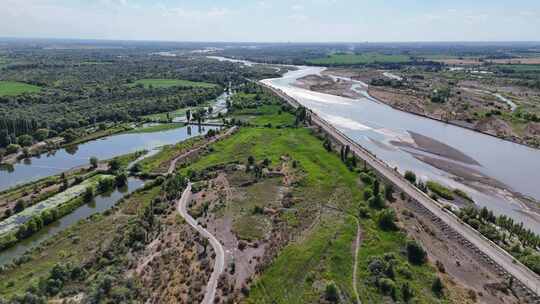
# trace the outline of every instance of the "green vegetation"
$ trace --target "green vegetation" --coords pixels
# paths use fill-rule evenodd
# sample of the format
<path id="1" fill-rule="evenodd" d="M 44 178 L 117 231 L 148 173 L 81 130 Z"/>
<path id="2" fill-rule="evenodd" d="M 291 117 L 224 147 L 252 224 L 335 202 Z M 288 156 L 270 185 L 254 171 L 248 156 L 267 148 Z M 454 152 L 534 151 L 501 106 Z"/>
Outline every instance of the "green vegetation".
<path id="1" fill-rule="evenodd" d="M 77 267 L 90 257 L 100 255 L 100 250 L 104 249 L 118 237 L 118 233 L 129 231 L 131 227 L 138 224 L 135 220 L 150 203 L 160 193 L 160 187 L 151 183 L 148 187 L 142 188 L 121 200 L 117 205 L 117 211 L 95 215 L 74 225 L 47 241 L 44 245 L 33 250 L 21 258 L 16 267 L 7 268 L 0 272 L 0 296 L 8 299 L 16 295 L 22 295 L 29 287 L 35 292 L 41 278 L 48 277 L 54 268 L 58 269 L 58 265 L 69 265 L 73 268 Z M 78 285 L 84 276 L 80 278 L 76 277 L 72 279 Z M 72 280 L 64 280 L 60 287 L 67 284 Z"/>
<path id="2" fill-rule="evenodd" d="M 84 202 L 82 195 L 86 192 L 88 188 L 94 188 L 99 185 L 103 182 L 112 178 L 106 175 L 98 175 L 90 178 L 85 181 L 32 206 L 24 209 L 24 206 L 15 208 L 16 214 L 9 217 L 1 222 L 0 237 L 0 249 L 4 249 L 13 245 L 17 242 L 30 236 L 40 230 L 46 225 L 67 214 L 70 213 Z"/>
<path id="3" fill-rule="evenodd" d="M 212 152 L 203 156 L 196 162 L 180 170 L 185 174 L 192 172 L 204 172 L 208 169 L 236 162 L 254 164 L 266 158 L 272 164 L 280 164 L 282 155 L 287 155 L 294 163 L 302 178 L 296 183 L 292 194 L 298 210 L 304 210 L 298 215 L 283 213 L 284 220 L 292 225 L 309 225 L 313 215 L 305 211 L 324 205 L 330 204 L 344 212 L 324 212 L 318 223 L 301 239 L 286 246 L 259 279 L 252 285 L 247 302 L 252 303 L 270 302 L 281 303 L 307 303 L 317 301 L 321 294 L 312 286 L 333 284 L 339 292 L 352 296 L 353 292 L 351 277 L 354 258 L 351 248 L 356 236 L 356 222 L 354 218 L 362 209 L 364 216 L 359 219 L 365 240 L 359 253 L 359 289 L 362 302 L 381 302 L 387 285 L 393 285 L 398 300 L 403 292 L 409 297 L 411 292 L 420 303 L 434 303 L 436 297 L 429 291 L 436 276 L 432 267 L 426 264 L 420 265 L 409 264 L 407 256 L 400 253 L 406 250 L 408 240 L 403 233 L 395 229 L 395 213 L 386 209 L 386 203 L 374 209 L 368 208 L 363 189 L 357 185 L 361 174 L 371 176 L 365 188 L 371 188 L 371 193 L 378 191 L 377 196 L 384 203 L 384 191 L 370 172 L 359 173 L 336 154 L 328 152 L 321 140 L 322 136 L 306 128 L 267 128 L 245 127 L 229 138 L 212 145 Z M 394 253 L 396 268 L 405 269 L 402 274 L 396 270 L 394 278 L 378 278 L 368 269 L 373 257 L 385 255 L 383 253 Z M 264 230 L 255 229 L 251 234 L 244 234 L 247 226 L 260 227 L 259 215 L 253 214 L 240 219 L 235 230 L 248 239 L 258 239 Z M 255 213 L 259 204 L 247 196 L 246 201 L 254 205 L 232 205 Z M 266 206 L 263 201 L 259 207 L 267 206 L 272 199 L 266 199 Z M 265 197 L 264 192 L 256 191 L 258 197 Z M 379 216 L 370 216 L 377 214 L 377 209 L 383 209 Z M 235 109 L 231 115 L 237 115 Z"/>
<path id="4" fill-rule="evenodd" d="M 10 81 L 0 81 L 0 96 L 15 96 L 20 95 L 24 93 L 37 93 L 41 91 L 40 87 L 20 82 Z"/>
<path id="5" fill-rule="evenodd" d="M 162 147 L 160 151 L 156 154 L 148 157 L 142 160 L 138 164 L 138 171 L 149 174 L 150 173 L 166 173 L 169 167 L 170 161 L 172 161 L 175 157 L 180 155 L 188 150 L 203 143 L 203 137 L 195 137 L 178 143 L 174 145 L 169 145 Z"/>
<path id="6" fill-rule="evenodd" d="M 183 123 L 166 123 L 162 124 L 154 124 L 149 126 L 145 126 L 138 128 L 133 129 L 127 132 L 128 133 L 132 134 L 139 133 L 149 133 L 158 132 L 176 129 L 184 127 L 186 125 Z"/>
<path id="7" fill-rule="evenodd" d="M 147 88 L 160 88 L 181 87 L 185 87 L 206 88 L 212 88 L 218 85 L 209 83 L 201 82 L 197 82 L 185 80 L 177 79 L 142 79 L 138 80 L 131 84 L 132 86 L 141 85 Z"/>
<path id="8" fill-rule="evenodd" d="M 318 65 L 354 65 L 377 64 L 407 63 L 411 61 L 411 57 L 404 55 L 389 55 L 378 53 L 347 54 L 337 53 L 339 54 L 333 54 L 325 58 L 314 59 L 307 62 Z"/>
<path id="9" fill-rule="evenodd" d="M 429 190 L 433 192 L 439 196 L 447 200 L 454 200 L 454 195 L 452 191 L 448 188 L 434 181 L 427 181 L 426 186 Z"/>
<path id="10" fill-rule="evenodd" d="M 473 207 L 468 207 L 455 212 L 461 219 L 489 239 L 496 243 L 519 260 L 536 273 L 540 275 L 540 253 L 537 249 L 540 245 L 540 236 L 529 229 L 524 228 L 522 223 L 517 223 L 512 219 L 504 215 L 496 216 L 489 210 L 485 207 L 479 210 Z"/>

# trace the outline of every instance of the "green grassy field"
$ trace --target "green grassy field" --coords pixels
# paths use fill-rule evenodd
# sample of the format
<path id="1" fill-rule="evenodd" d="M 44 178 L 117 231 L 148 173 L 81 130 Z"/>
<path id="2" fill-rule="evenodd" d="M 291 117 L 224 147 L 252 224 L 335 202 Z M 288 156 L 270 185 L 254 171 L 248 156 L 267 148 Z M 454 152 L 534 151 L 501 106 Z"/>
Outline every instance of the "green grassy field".
<path id="1" fill-rule="evenodd" d="M 364 53 L 362 54 L 334 54 L 329 56 L 325 58 L 321 58 L 308 61 L 309 63 L 319 65 L 359 65 L 363 64 L 384 63 L 405 63 L 410 61 L 410 57 L 405 55 L 388 55 L 376 53 Z"/>
<path id="2" fill-rule="evenodd" d="M 208 88 L 212 88 L 218 85 L 209 83 L 201 82 L 195 82 L 186 80 L 174 79 L 141 79 L 130 85 L 135 87 L 135 85 L 142 84 L 145 88 L 149 88 L 151 86 L 155 88 L 160 88 L 181 87 L 191 87 Z"/>
<path id="3" fill-rule="evenodd" d="M 41 88 L 37 86 L 27 84 L 19 82 L 9 81 L 0 81 L 0 96 L 15 96 L 20 95 L 24 93 L 36 93 L 41 91 Z"/>
<path id="4" fill-rule="evenodd" d="M 358 207 L 365 204 L 362 197 L 362 190 L 358 182 L 358 173 L 349 171 L 335 153 L 328 153 L 323 147 L 321 140 L 312 135 L 310 130 L 303 128 L 270 129 L 266 128 L 243 128 L 233 136 L 213 145 L 214 152 L 207 155 L 183 170 L 185 172 L 191 169 L 197 171 L 216 165 L 237 161 L 244 162 L 251 154 L 257 161 L 266 158 L 277 164 L 282 155 L 288 155 L 299 163 L 304 177 L 294 191 L 294 196 L 306 203 L 298 208 L 314 208 L 321 204 L 331 204 L 351 214 L 357 214 Z M 332 281 L 343 291 L 349 295 L 353 294 L 352 279 L 353 263 L 352 246 L 356 233 L 356 221 L 350 216 L 328 212 L 307 236 L 286 246 L 273 263 L 256 281 L 251 290 L 247 303 L 311 303 L 319 300 L 320 290 L 313 286 Z M 376 303 L 383 302 L 383 297 L 374 286 L 366 283 L 370 276 L 367 266 L 371 257 L 391 253 L 395 254 L 400 265 L 407 265 L 406 257 L 401 254 L 407 239 L 404 234 L 398 231 L 383 231 L 379 229 L 374 219 L 362 219 L 361 223 L 365 239 L 359 254 L 359 288 L 361 299 L 367 303 Z M 414 290 L 419 303 L 445 303 L 445 300 L 437 300 L 429 289 L 436 273 L 430 265 L 411 266 L 412 279 L 396 274 L 396 283 L 399 291 L 400 284 L 408 281 Z M 284 214 L 288 222 L 305 221 L 309 218 L 296 219 L 294 214 Z"/>
<path id="5" fill-rule="evenodd" d="M 497 65 L 496 68 L 502 70 L 511 70 L 516 73 L 540 73 L 540 65 L 530 64 L 531 65 L 525 64 L 509 64 L 507 65 Z"/>

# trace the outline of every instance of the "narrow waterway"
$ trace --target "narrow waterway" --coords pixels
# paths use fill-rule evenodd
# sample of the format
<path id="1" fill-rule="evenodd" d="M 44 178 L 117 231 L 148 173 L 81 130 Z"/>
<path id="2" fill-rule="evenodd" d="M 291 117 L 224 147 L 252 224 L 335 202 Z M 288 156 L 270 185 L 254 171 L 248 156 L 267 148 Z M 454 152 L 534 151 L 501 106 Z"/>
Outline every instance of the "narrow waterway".
<path id="1" fill-rule="evenodd" d="M 85 219 L 95 214 L 103 212 L 112 207 L 123 197 L 142 187 L 144 183 L 141 179 L 129 178 L 126 186 L 105 194 L 97 195 L 92 202 L 82 205 L 73 212 L 48 225 L 38 232 L 27 239 L 20 241 L 14 246 L 0 252 L 0 266 L 10 263 L 15 259 L 21 256 L 27 251 L 37 246 L 48 239 L 68 228 L 80 220 Z"/>
<path id="2" fill-rule="evenodd" d="M 150 151 L 158 147 L 179 142 L 195 136 L 204 135 L 211 127 L 206 127 L 188 126 L 175 129 L 157 132 L 147 133 L 139 133 L 115 135 L 85 143 L 69 149 L 62 149 L 50 154 L 46 154 L 28 159 L 18 163 L 13 166 L 9 170 L 5 169 L 0 172 L 0 191 L 7 189 L 21 183 L 25 183 L 42 178 L 60 173 L 73 168 L 88 164 L 91 157 L 96 157 L 101 160 L 108 159 L 133 152 L 144 150 Z"/>

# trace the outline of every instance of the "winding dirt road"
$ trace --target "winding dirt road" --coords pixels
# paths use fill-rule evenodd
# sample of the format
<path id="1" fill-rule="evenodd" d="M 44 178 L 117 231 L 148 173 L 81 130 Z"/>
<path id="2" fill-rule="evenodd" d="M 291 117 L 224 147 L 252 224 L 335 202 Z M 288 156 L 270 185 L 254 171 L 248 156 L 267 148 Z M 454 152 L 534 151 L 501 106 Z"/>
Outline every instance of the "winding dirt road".
<path id="1" fill-rule="evenodd" d="M 198 223 L 187 211 L 187 204 L 191 197 L 191 192 L 192 184 L 189 183 L 177 203 L 177 209 L 181 216 L 185 219 L 187 223 L 200 233 L 204 238 L 208 239 L 216 254 L 214 268 L 206 288 L 205 295 L 201 304 L 213 304 L 215 298 L 218 281 L 220 276 L 224 270 L 225 260 L 225 256 L 223 247 L 216 238 L 200 225 Z"/>

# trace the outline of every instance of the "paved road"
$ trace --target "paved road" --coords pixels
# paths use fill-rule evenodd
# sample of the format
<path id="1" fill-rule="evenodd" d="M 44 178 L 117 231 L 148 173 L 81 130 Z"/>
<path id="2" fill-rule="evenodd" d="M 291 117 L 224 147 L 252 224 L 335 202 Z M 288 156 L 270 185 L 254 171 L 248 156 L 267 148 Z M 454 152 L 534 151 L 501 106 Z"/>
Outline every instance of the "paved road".
<path id="1" fill-rule="evenodd" d="M 402 177 L 399 173 L 382 161 L 378 159 L 365 149 L 349 138 L 323 119 L 312 112 L 312 122 L 320 126 L 342 144 L 350 146 L 352 151 L 359 157 L 364 160 L 373 168 L 413 199 L 417 201 L 459 234 L 487 255 L 498 265 L 522 283 L 537 295 L 540 295 L 540 277 L 528 268 L 522 264 L 501 248 L 464 223 L 452 213 L 439 204 Z M 263 83 L 267 87 L 271 89 L 277 94 L 291 104 L 292 106 L 296 107 L 300 104 L 282 91 Z"/>
<path id="2" fill-rule="evenodd" d="M 177 203 L 177 209 L 181 216 L 185 219 L 187 223 L 199 232 L 204 238 L 208 239 L 216 254 L 214 268 L 206 288 L 205 296 L 201 304 L 213 304 L 215 297 L 218 281 L 220 276 L 224 270 L 225 258 L 223 247 L 216 238 L 200 225 L 198 223 L 187 211 L 187 203 L 189 202 L 191 195 L 191 183 L 189 183 Z"/>

